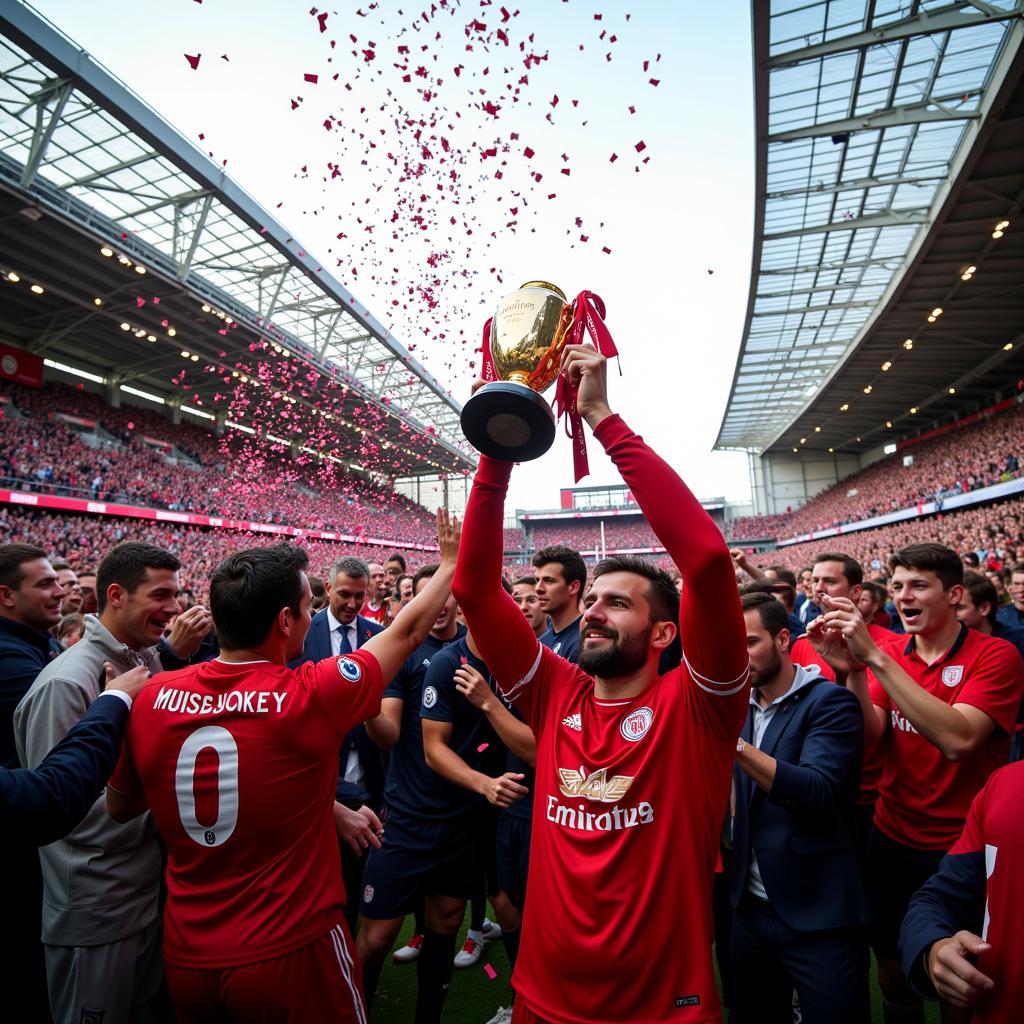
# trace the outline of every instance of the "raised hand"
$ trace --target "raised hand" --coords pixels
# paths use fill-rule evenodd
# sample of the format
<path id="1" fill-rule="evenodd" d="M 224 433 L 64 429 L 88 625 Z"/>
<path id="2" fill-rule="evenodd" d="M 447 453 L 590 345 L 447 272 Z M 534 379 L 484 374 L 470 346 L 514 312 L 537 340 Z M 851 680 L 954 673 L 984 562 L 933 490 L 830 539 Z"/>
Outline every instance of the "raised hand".
<path id="1" fill-rule="evenodd" d="M 577 410 L 593 429 L 611 413 L 608 403 L 607 390 L 606 358 L 590 345 L 567 345 L 563 350 L 561 361 L 561 372 L 565 373 L 570 384 L 577 388 Z"/>
<path id="2" fill-rule="evenodd" d="M 806 637 L 816 651 L 836 672 L 848 673 L 861 670 L 865 667 L 851 652 L 844 636 L 839 630 L 827 627 L 823 616 L 819 616 L 807 624 Z"/>
<path id="3" fill-rule="evenodd" d="M 825 610 L 821 617 L 827 630 L 837 632 L 842 635 L 853 658 L 862 665 L 868 662 L 873 654 L 877 652 L 877 647 L 859 610 L 853 602 L 846 598 L 834 597 L 824 594 L 821 599 Z"/>
<path id="4" fill-rule="evenodd" d="M 454 565 L 457 559 L 459 544 L 461 536 L 461 525 L 457 517 L 450 515 L 447 509 L 439 508 L 436 515 L 441 562 L 448 562 Z"/>
<path id="5" fill-rule="evenodd" d="M 202 641 L 208 634 L 212 625 L 211 613 L 201 605 L 195 605 L 177 616 L 167 641 L 178 658 L 187 659 L 196 653 Z"/>

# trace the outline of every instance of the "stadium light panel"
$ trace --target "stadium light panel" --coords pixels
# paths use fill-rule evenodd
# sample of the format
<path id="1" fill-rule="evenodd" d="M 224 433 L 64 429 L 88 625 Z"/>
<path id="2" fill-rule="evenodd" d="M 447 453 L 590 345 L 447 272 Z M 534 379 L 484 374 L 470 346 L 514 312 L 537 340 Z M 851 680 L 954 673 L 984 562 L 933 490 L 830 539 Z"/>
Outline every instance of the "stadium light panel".
<path id="1" fill-rule="evenodd" d="M 20 282 L 20 276 L 16 273 L 12 271 L 6 275 L 8 281 L 12 283 L 16 283 Z"/>
<path id="2" fill-rule="evenodd" d="M 44 365 L 50 368 L 56 369 L 69 374 L 101 384 L 107 384 L 107 378 L 67 365 L 63 363 L 48 359 L 44 359 Z"/>
<path id="3" fill-rule="evenodd" d="M 166 405 L 165 399 L 161 396 L 126 385 L 120 385 L 119 390 L 161 405 Z"/>
<path id="4" fill-rule="evenodd" d="M 41 285 L 33 284 L 29 289 L 34 293 L 40 295 L 44 294 L 44 289 Z"/>
<path id="5" fill-rule="evenodd" d="M 213 421 L 216 418 L 211 414 L 202 410 L 197 409 L 191 406 L 183 405 L 181 407 L 182 411 L 195 417 Z"/>
<path id="6" fill-rule="evenodd" d="M 110 258 L 114 256 L 114 251 L 106 246 L 102 246 L 99 251 L 105 257 Z"/>

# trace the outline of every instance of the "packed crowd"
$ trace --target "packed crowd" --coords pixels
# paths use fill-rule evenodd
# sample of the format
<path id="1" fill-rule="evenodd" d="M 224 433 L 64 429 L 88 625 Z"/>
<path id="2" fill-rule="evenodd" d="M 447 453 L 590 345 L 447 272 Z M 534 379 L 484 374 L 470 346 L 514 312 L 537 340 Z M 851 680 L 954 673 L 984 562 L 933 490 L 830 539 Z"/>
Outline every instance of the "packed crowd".
<path id="1" fill-rule="evenodd" d="M 572 519 L 548 523 L 538 523 L 532 526 L 531 535 L 533 547 L 540 548 L 555 543 L 567 544 L 581 551 L 600 551 L 602 542 L 601 524 L 598 519 Z M 646 520 L 641 516 L 626 518 L 610 517 L 604 520 L 604 546 L 609 551 L 644 549 L 661 546 Z"/>
<path id="2" fill-rule="evenodd" d="M 275 543 L 277 538 L 138 521 L 59 516 L 11 507 L 0 512 L 0 735 L 6 911 L 0 951 L 29 1019 L 126 1021 L 140 1012 L 149 1019 L 368 1020 L 386 960 L 417 961 L 416 1009 L 375 1019 L 440 1024 L 454 968 L 478 965 L 486 942 L 501 939 L 514 973 L 515 1000 L 488 1023 L 676 1021 L 687 1006 L 716 1021 L 724 1000 L 731 1024 L 866 1024 L 873 952 L 886 1023 L 924 1024 L 921 997 L 941 1000 L 946 1021 L 1010 1024 L 1024 999 L 1021 951 L 1024 766 L 1018 766 L 1024 687 L 1024 499 L 757 555 L 726 547 L 720 530 L 674 473 L 607 406 L 600 355 L 585 349 L 565 357 L 579 410 L 635 495 L 672 572 L 626 553 L 589 567 L 561 532 L 508 577 L 503 504 L 513 466 L 482 457 L 462 528 L 438 512 L 435 562 L 357 545 Z M 611 543 L 630 546 L 637 524 L 626 523 Z M 471 925 L 461 949 L 455 942 L 468 911 Z M 407 918 L 413 938 L 395 949 Z"/>
<path id="3" fill-rule="evenodd" d="M 433 536 L 431 518 L 418 504 L 371 480 L 296 460 L 272 445 L 260 446 L 258 456 L 247 438 L 230 434 L 222 440 L 190 423 L 173 425 L 153 411 L 135 408 L 109 408 L 98 396 L 52 383 L 40 391 L 12 386 L 4 390 L 16 408 L 0 404 L 0 487 L 284 525 L 416 543 L 430 543 Z M 83 439 L 82 432 L 52 416 L 55 411 L 95 421 L 112 440 L 92 446 Z M 171 445 L 188 458 L 186 462 L 168 458 L 168 452 L 144 440 L 148 437 Z M 403 537 L 393 537 L 397 523 L 402 523 Z"/>
<path id="4" fill-rule="evenodd" d="M 911 445 L 847 477 L 808 500 L 806 504 L 792 513 L 770 516 L 740 517 L 731 522 L 729 535 L 739 540 L 763 537 L 784 538 L 839 526 L 912 506 L 944 499 L 1022 476 L 1021 456 L 1024 452 L 1024 405 L 1017 404 L 1012 408 Z M 904 466 L 905 457 L 913 461 Z"/>

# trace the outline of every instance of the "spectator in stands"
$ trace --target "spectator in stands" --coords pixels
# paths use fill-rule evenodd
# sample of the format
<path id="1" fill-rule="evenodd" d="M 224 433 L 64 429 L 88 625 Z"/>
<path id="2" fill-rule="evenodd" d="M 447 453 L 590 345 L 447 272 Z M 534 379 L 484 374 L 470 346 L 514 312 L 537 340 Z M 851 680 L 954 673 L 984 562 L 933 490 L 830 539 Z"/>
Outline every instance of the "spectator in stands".
<path id="1" fill-rule="evenodd" d="M 523 613 L 537 637 L 542 636 L 547 629 L 547 617 L 541 609 L 536 592 L 536 579 L 531 576 L 524 576 L 515 580 L 512 585 L 512 597 Z"/>
<path id="2" fill-rule="evenodd" d="M 1002 571 L 994 569 L 986 569 L 985 574 L 993 585 L 997 593 L 1001 607 L 1013 602 L 1008 591 L 1008 580 Z"/>
<path id="3" fill-rule="evenodd" d="M 894 633 L 903 633 L 903 628 L 898 616 L 895 623 L 885 608 L 889 598 L 887 587 L 883 584 L 876 581 L 863 581 L 861 593 L 856 602 L 858 609 L 867 624 L 880 626 Z"/>
<path id="4" fill-rule="evenodd" d="M 955 551 L 936 544 L 920 544 L 896 553 L 890 563 L 893 593 L 909 638 L 876 645 L 855 605 L 847 599 L 823 597 L 826 612 L 807 629 L 812 644 L 837 672 L 847 672 L 847 685 L 861 701 L 868 744 L 886 739 L 884 765 L 873 827 L 868 844 L 868 882 L 873 904 L 873 940 L 887 1020 L 922 1021 L 920 1002 L 907 985 L 898 957 L 899 928 L 913 893 L 935 872 L 941 859 L 960 835 L 971 799 L 1009 755 L 1009 741 L 1024 693 L 1024 665 L 1012 645 L 963 626 L 955 615 L 963 594 L 963 565 Z"/>
<path id="5" fill-rule="evenodd" d="M 997 617 L 1002 624 L 1017 628 L 1024 628 L 1024 562 L 1012 565 L 1009 586 L 1009 594 L 1012 601 L 998 610 Z"/>
<path id="6" fill-rule="evenodd" d="M 57 627 L 56 636 L 61 648 L 65 650 L 81 640 L 84 633 L 84 617 L 78 613 L 70 613 L 63 615 Z"/>
<path id="7" fill-rule="evenodd" d="M 790 619 L 790 634 L 794 639 L 802 635 L 806 630 L 805 625 L 795 613 L 795 606 L 797 590 L 797 579 L 795 573 L 782 565 L 772 565 L 765 568 L 764 576 L 771 586 L 771 592 L 785 606 Z"/>
<path id="8" fill-rule="evenodd" d="M 161 850 L 148 814 L 122 826 L 110 819 L 101 798 L 82 823 L 65 838 L 41 850 L 45 897 L 42 929 L 51 1010 L 56 1021 L 77 1021 L 89 1018 L 126 1021 L 132 1009 L 156 995 L 162 976 L 159 909 Z M 25 767 L 36 767 L 89 709 L 105 683 L 104 662 L 109 662 L 119 674 L 143 664 L 153 675 L 163 669 L 155 649 L 171 619 L 178 614 L 179 560 L 169 552 L 151 545 L 127 542 L 112 549 L 100 564 L 98 575 L 99 617 L 87 617 L 85 638 L 46 665 L 15 711 L 14 725 L 19 757 Z"/>

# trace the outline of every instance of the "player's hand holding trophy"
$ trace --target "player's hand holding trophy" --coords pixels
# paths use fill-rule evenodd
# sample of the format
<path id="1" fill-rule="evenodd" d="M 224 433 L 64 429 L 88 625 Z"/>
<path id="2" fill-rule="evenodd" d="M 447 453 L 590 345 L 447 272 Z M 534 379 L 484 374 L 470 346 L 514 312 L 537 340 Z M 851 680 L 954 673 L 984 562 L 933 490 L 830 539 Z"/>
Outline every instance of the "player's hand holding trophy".
<path id="1" fill-rule="evenodd" d="M 558 378 L 555 400 L 558 416 L 567 418 L 567 431 L 573 442 L 576 482 L 588 473 L 585 441 L 573 389 L 559 369 L 564 346 L 583 342 L 585 330 L 602 356 L 618 355 L 604 321 L 604 302 L 592 292 L 582 291 L 571 304 L 559 287 L 544 281 L 531 281 L 501 300 L 493 317 L 485 324 L 482 348 L 484 384 L 465 405 L 460 419 L 464 435 L 479 451 L 501 461 L 518 462 L 539 458 L 551 447 L 555 437 L 556 416 L 541 394 Z"/>

